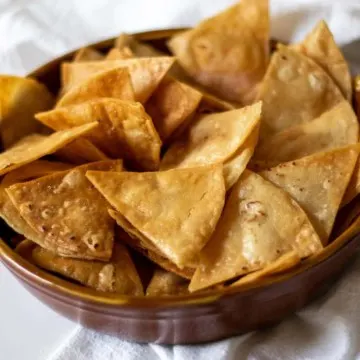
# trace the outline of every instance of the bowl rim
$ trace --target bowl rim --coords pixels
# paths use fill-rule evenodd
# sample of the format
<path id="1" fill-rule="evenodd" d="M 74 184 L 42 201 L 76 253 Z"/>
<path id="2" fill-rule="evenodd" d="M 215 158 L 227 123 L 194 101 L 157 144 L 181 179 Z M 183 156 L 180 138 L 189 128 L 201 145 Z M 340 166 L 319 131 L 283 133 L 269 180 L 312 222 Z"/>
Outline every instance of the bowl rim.
<path id="1" fill-rule="evenodd" d="M 70 282 L 45 271 L 23 258 L 12 249 L 4 240 L 0 238 L 0 259 L 7 268 L 18 276 L 29 285 L 53 296 L 57 290 L 57 296 L 63 299 L 69 296 L 86 303 L 106 305 L 112 307 L 143 307 L 141 308 L 192 306 L 210 304 L 221 298 L 240 294 L 247 296 L 256 291 L 261 291 L 287 282 L 318 266 L 323 262 L 328 261 L 344 248 L 360 238 L 360 216 L 350 227 L 320 252 L 302 261 L 300 265 L 282 274 L 273 275 L 253 283 L 236 286 L 183 295 L 163 296 L 133 296 L 108 293 L 102 293 L 90 288 Z M 146 41 L 166 38 L 189 28 L 175 28 L 173 29 L 155 30 L 131 34 L 138 40 Z M 42 65 L 31 72 L 28 76 L 38 78 L 45 74 L 59 63 L 73 56 L 78 49 L 74 49 Z M 99 49 L 109 48 L 116 38 L 110 38 L 83 46 Z"/>

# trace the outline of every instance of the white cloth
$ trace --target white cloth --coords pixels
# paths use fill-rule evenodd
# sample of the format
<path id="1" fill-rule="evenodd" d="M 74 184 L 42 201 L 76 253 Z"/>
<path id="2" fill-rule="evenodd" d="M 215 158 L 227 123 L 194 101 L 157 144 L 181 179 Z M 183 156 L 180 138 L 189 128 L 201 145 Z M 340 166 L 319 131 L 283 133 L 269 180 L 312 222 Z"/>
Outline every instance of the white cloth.
<path id="1" fill-rule="evenodd" d="M 249 359 L 256 360 L 279 359 L 337 359 L 360 359 L 360 259 L 358 259 L 343 278 L 327 295 L 272 329 L 201 346 L 164 346 L 152 344 L 136 344 L 78 327 L 61 347 L 50 358 L 54 360 L 133 360 L 137 359 L 152 360 L 203 360 L 211 359 L 218 360 Z M 113 36 L 123 31 L 130 32 L 193 25 L 202 18 L 211 15 L 236 1 L 234 0 L 81 0 L 0 0 L 0 69 L 1 73 L 24 74 L 55 57 L 85 44 Z M 346 55 L 353 65 L 360 65 L 360 42 L 355 42 L 360 36 L 360 2 L 356 0 L 272 0 L 272 36 L 283 41 L 299 41 L 322 17 L 327 21 L 338 43 L 342 45 Z"/>

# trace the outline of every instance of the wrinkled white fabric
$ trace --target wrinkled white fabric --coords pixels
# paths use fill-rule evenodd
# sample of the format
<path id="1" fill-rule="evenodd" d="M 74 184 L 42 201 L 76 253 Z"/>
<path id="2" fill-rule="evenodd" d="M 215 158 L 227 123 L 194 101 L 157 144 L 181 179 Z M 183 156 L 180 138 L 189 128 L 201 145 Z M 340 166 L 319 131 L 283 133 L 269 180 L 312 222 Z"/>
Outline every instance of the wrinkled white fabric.
<path id="1" fill-rule="evenodd" d="M 360 359 L 360 259 L 358 259 L 328 294 L 274 328 L 263 332 L 257 332 L 201 346 L 164 346 L 152 344 L 136 344 L 78 327 L 54 354 L 48 355 L 51 360 L 184 360 L 239 360 L 246 359 L 257 360 L 284 359 L 335 360 Z M 114 36 L 123 31 L 131 32 L 192 25 L 204 17 L 211 15 L 231 4 L 233 0 L 74 0 L 0 0 L 0 69 L 1 73 L 24 74 L 55 57 L 86 44 Z M 356 0 L 272 0 L 272 36 L 283 41 L 299 41 L 322 17 L 326 20 L 352 66 L 354 72 L 360 72 L 360 40 L 360 2 Z"/>

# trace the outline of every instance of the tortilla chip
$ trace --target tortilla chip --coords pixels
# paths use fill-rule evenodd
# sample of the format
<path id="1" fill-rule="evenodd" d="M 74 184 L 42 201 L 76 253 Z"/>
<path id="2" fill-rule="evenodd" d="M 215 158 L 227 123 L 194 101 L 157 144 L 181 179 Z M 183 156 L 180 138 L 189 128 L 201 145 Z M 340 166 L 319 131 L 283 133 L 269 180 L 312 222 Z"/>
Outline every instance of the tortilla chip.
<path id="1" fill-rule="evenodd" d="M 69 162 L 69 163 L 81 165 L 90 162 L 106 160 L 110 160 L 104 153 L 88 140 L 83 138 L 76 139 L 76 140 L 62 148 L 58 150 L 54 153 L 55 156 L 63 161 Z"/>
<path id="2" fill-rule="evenodd" d="M 47 126 L 55 130 L 58 130 L 70 128 L 91 122 L 95 120 L 99 121 L 99 127 L 87 134 L 87 138 L 100 149 L 112 157 L 117 158 L 123 158 L 136 163 L 137 167 L 146 170 L 155 170 L 159 168 L 161 142 L 151 119 L 146 113 L 142 105 L 138 103 L 107 98 L 103 98 L 86 102 L 76 105 L 59 108 L 43 113 L 37 114 L 36 118 Z"/>
<path id="3" fill-rule="evenodd" d="M 135 95 L 135 100 L 144 104 L 148 99 L 157 87 L 172 65 L 174 61 L 174 57 L 159 57 L 155 58 L 139 58 L 123 60 L 106 61 L 98 62 L 66 63 L 62 63 L 62 71 L 69 72 L 69 87 L 82 83 L 91 76 L 99 72 L 107 71 L 115 68 L 120 69 L 127 69 L 130 75 L 131 81 Z"/>
<path id="4" fill-rule="evenodd" d="M 201 93 L 191 87 L 176 80 L 170 77 L 163 78 L 163 80 L 147 102 L 145 106 L 147 112 L 151 117 L 162 141 L 166 141 L 179 126 L 191 118 L 199 104 L 202 97 Z"/>
<path id="5" fill-rule="evenodd" d="M 93 163 L 74 168 L 70 171 L 60 172 L 27 182 L 13 185 L 6 189 L 8 195 L 26 222 L 41 235 L 33 240 L 41 246 L 62 256 L 86 259 L 95 259 L 107 261 L 111 257 L 114 234 L 114 221 L 108 214 L 107 210 L 108 204 L 99 193 L 85 177 L 85 172 L 90 169 L 121 171 L 121 161 L 116 160 Z"/>
<path id="6" fill-rule="evenodd" d="M 352 174 L 359 154 L 360 147 L 357 145 L 347 147 L 333 150 L 332 151 L 319 153 L 290 162 L 284 163 L 270 169 L 261 172 L 260 175 L 289 193 L 299 204 L 304 209 L 318 234 L 324 246 L 327 244 L 341 201 Z"/>
<path id="7" fill-rule="evenodd" d="M 171 261 L 181 268 L 193 262 L 199 252 L 206 243 L 214 230 L 224 205 L 225 195 L 225 189 L 222 165 L 218 166 L 207 166 L 190 169 L 177 169 L 163 172 L 143 173 L 114 173 L 90 171 L 85 175 L 117 211 L 121 214 L 158 249 Z"/>
<path id="8" fill-rule="evenodd" d="M 188 281 L 177 275 L 170 272 L 165 271 L 161 269 L 156 269 L 150 282 L 146 290 L 146 296 L 158 296 L 179 295 L 183 295 L 189 293 L 188 289 L 189 281 Z"/>
<path id="9" fill-rule="evenodd" d="M 54 152 L 70 143 L 81 136 L 94 129 L 99 124 L 95 122 L 67 130 L 59 131 L 47 136 L 37 134 L 29 135 L 21 140 L 9 149 L 0 154 L 0 175 L 3 175 L 17 168 Z"/>
<path id="10" fill-rule="evenodd" d="M 53 173 L 70 169 L 72 165 L 58 162 L 52 162 L 44 160 L 37 160 L 9 173 L 4 176 L 0 185 L 0 216 L 13 230 L 31 240 L 38 237 L 38 233 L 30 227 L 22 217 L 10 199 L 5 190 L 8 187 L 16 183 L 26 181 Z"/>
<path id="11" fill-rule="evenodd" d="M 329 110 L 344 99 L 341 92 L 327 73 L 318 65 L 314 61 L 302 54 L 292 50 L 285 46 L 279 45 L 278 50 L 272 56 L 272 58 L 258 95 L 258 99 L 263 101 L 262 122 L 260 134 L 261 140 L 272 134 L 293 126 L 308 122 L 318 117 L 324 112 Z"/>
<path id="12" fill-rule="evenodd" d="M 295 45 L 294 48 L 309 57 L 321 66 L 331 77 L 342 92 L 342 93 L 347 100 L 351 101 L 352 95 L 352 85 L 349 67 L 341 51 L 337 45 L 332 34 L 325 21 L 321 20 L 300 44 Z"/>
<path id="13" fill-rule="evenodd" d="M 42 130 L 42 125 L 37 122 L 34 118 L 34 114 L 40 111 L 44 111 L 52 107 L 54 101 L 52 96 L 45 86 L 41 84 L 34 79 L 5 75 L 0 75 L 0 137 L 2 145 L 6 150 L 8 148 L 25 136 L 38 131 Z"/>
<path id="14" fill-rule="evenodd" d="M 166 54 L 156 49 L 152 46 L 136 40 L 134 36 L 125 33 L 121 33 L 115 41 L 115 45 L 114 46 L 120 50 L 124 50 L 124 48 L 129 48 L 133 53 L 137 57 L 157 57 L 166 55 Z"/>
<path id="15" fill-rule="evenodd" d="M 251 283 L 259 282 L 262 278 L 281 273 L 285 272 L 293 268 L 299 264 L 301 260 L 299 256 L 296 251 L 292 251 L 285 254 L 272 263 L 267 266 L 261 270 L 259 270 L 244 276 L 232 284 L 231 286 L 247 285 Z"/>
<path id="16" fill-rule="evenodd" d="M 242 0 L 235 5 L 209 19 L 204 20 L 194 28 L 176 35 L 168 41 L 168 46 L 175 55 L 181 66 L 198 82 L 207 87 L 224 99 L 236 101 L 245 104 L 252 103 L 256 94 L 257 86 L 265 74 L 269 59 L 269 10 L 268 0 Z"/>
<path id="17" fill-rule="evenodd" d="M 83 47 L 76 52 L 73 59 L 74 62 L 91 61 L 97 61 L 102 60 L 104 59 L 104 55 L 100 52 L 94 48 L 90 47 Z"/>
<path id="18" fill-rule="evenodd" d="M 130 224 L 119 212 L 109 209 L 109 214 L 116 222 L 119 226 L 117 229 L 117 234 L 118 238 L 124 242 L 130 247 L 149 259 L 164 269 L 180 276 L 186 279 L 191 279 L 194 272 L 194 269 L 187 267 L 181 269 L 173 263 L 167 259 L 161 251 L 161 249 L 157 249 L 150 240 Z"/>
<path id="19" fill-rule="evenodd" d="M 234 186 L 231 191 L 222 216 L 212 237 L 200 254 L 200 264 L 196 270 L 189 287 L 190 292 L 211 286 L 266 267 L 287 253 L 294 251 L 302 258 L 306 257 L 322 249 L 322 245 L 320 240 L 303 210 L 286 192 L 254 173 L 246 170 Z"/>
<path id="20" fill-rule="evenodd" d="M 76 281 L 86 286 L 102 292 L 111 292 L 126 295 L 144 295 L 143 288 L 141 281 L 128 251 L 125 246 L 115 242 L 112 256 L 108 263 L 97 261 L 93 261 L 67 258 L 59 256 L 50 251 L 37 246 L 32 250 L 31 259 L 34 263 L 42 268 L 52 272 L 60 274 L 68 278 Z"/>
<path id="21" fill-rule="evenodd" d="M 172 143 L 162 160 L 160 165 L 163 170 L 174 168 L 180 168 L 193 167 L 210 164 L 222 163 L 230 159 L 243 144 L 259 122 L 260 121 L 261 103 L 257 103 L 243 108 L 225 112 L 199 116 L 198 118 L 193 121 L 187 130 L 176 142 Z"/>
<path id="22" fill-rule="evenodd" d="M 357 143 L 359 138 L 359 126 L 357 118 L 351 106 L 348 101 L 344 100 L 334 107 L 321 115 L 316 119 L 310 122 L 297 125 L 284 130 L 267 139 L 258 145 L 255 152 L 253 160 L 256 161 L 260 160 L 272 166 L 274 166 L 280 163 L 296 159 L 319 152 L 341 147 L 348 145 Z"/>
<path id="23" fill-rule="evenodd" d="M 78 85 L 71 88 L 57 103 L 56 107 L 59 107 L 77 104 L 96 98 L 114 98 L 133 101 L 134 99 L 134 92 L 128 70 L 125 68 L 115 68 L 97 73 L 89 77 Z M 75 64 L 88 64 L 85 62 Z"/>
<path id="24" fill-rule="evenodd" d="M 258 140 L 259 126 L 257 126 L 251 133 L 240 148 L 236 151 L 234 155 L 224 163 L 224 175 L 226 191 L 228 191 L 238 180 L 241 175 L 245 169 L 253 154 L 256 145 Z"/>
<path id="25" fill-rule="evenodd" d="M 134 55 L 130 48 L 129 47 L 125 47 L 122 49 L 114 48 L 110 49 L 105 58 L 105 60 L 111 60 L 109 61 L 116 60 L 120 60 L 129 59 L 134 57 Z"/>

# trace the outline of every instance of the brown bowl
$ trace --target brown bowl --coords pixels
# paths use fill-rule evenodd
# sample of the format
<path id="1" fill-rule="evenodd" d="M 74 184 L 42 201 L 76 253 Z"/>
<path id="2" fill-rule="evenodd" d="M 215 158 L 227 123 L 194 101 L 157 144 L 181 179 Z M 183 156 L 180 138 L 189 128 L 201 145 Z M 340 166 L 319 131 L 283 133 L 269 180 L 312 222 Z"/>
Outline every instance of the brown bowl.
<path id="1" fill-rule="evenodd" d="M 153 342 L 169 344 L 187 344 L 213 341 L 269 326 L 277 323 L 290 314 L 301 308 L 318 295 L 326 291 L 356 252 L 360 244 L 359 221 L 342 236 L 330 244 L 322 253 L 304 261 L 300 266 L 285 274 L 272 277 L 254 285 L 249 284 L 241 287 L 233 287 L 197 294 L 172 297 L 162 297 L 140 298 L 99 293 L 64 280 L 41 270 L 15 253 L 5 240 L 0 240 L 0 258 L 3 263 L 28 290 L 41 301 L 62 315 L 85 326 L 130 340 L 141 342 Z M 59 87 L 59 66 L 62 60 L 70 59 L 74 53 L 70 53 L 49 63 L 30 74 L 46 84 L 54 93 Z M 149 41 L 158 48 L 164 48 L 164 40 L 179 30 L 164 30 L 137 34 L 138 39 Z M 113 38 L 93 45 L 97 49 L 106 51 L 113 44 Z M 5 226 L 0 228 L 1 236 L 6 239 Z"/>

